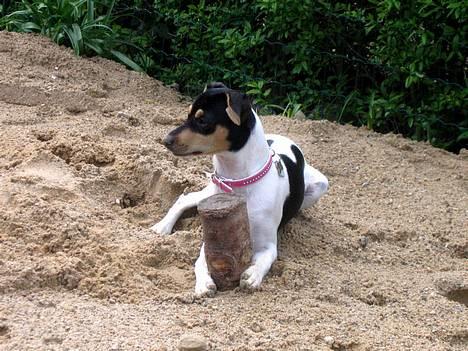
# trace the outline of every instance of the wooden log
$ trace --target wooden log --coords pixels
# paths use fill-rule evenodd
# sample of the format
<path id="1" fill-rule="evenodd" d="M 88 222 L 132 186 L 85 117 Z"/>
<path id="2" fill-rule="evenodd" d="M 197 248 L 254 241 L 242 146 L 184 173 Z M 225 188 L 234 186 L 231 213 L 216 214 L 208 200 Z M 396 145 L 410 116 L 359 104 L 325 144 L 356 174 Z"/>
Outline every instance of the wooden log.
<path id="1" fill-rule="evenodd" d="M 250 230 L 246 202 L 243 196 L 235 194 L 220 193 L 212 196 L 204 200 L 198 205 L 198 209 L 203 227 L 203 238 L 205 245 L 205 254 L 209 272 L 219 291 L 232 289 L 239 285 L 241 275 L 249 265 L 251 260 Z"/>

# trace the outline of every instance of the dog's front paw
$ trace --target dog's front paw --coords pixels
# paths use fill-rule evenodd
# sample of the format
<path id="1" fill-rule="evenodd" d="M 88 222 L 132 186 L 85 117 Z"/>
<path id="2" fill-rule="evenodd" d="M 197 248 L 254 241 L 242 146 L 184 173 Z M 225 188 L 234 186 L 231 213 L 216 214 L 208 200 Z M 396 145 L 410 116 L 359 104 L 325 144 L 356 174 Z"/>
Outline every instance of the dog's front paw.
<path id="1" fill-rule="evenodd" d="M 250 266 L 247 270 L 242 273 L 239 285 L 240 285 L 240 288 L 247 290 L 254 290 L 259 288 L 261 284 L 263 277 L 263 275 L 259 272 L 255 266 Z"/>
<path id="2" fill-rule="evenodd" d="M 216 294 L 217 288 L 211 277 L 208 277 L 202 281 L 198 281 L 196 282 L 195 291 L 195 295 L 198 297 L 212 297 Z"/>
<path id="3" fill-rule="evenodd" d="M 169 225 L 163 221 L 160 221 L 150 228 L 150 229 L 158 234 L 163 235 L 167 235 L 171 234 L 172 228 L 173 227 Z"/>

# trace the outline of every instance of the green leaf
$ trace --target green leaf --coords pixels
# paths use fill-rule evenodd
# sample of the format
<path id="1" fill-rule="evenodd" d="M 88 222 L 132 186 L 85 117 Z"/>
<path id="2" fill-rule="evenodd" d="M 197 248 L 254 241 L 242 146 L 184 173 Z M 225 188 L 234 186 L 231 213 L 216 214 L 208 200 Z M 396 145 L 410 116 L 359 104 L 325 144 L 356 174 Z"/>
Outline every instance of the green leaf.
<path id="1" fill-rule="evenodd" d="M 413 77 L 409 76 L 405 79 L 405 88 L 409 88 L 411 86 L 412 82 L 412 78 Z"/>
<path id="2" fill-rule="evenodd" d="M 260 93 L 261 92 L 257 89 L 253 89 L 246 91 L 246 94 L 251 95 L 256 95 Z"/>
<path id="3" fill-rule="evenodd" d="M 132 60 L 126 55 L 123 53 L 119 51 L 114 50 L 110 50 L 110 53 L 115 57 L 121 62 L 132 69 L 138 72 L 142 72 L 144 71 L 137 63 Z"/>
<path id="4" fill-rule="evenodd" d="M 26 32 L 41 31 L 41 27 L 39 27 L 36 23 L 30 22 L 24 22 L 26 23 L 21 23 L 21 31 Z"/>
<path id="5" fill-rule="evenodd" d="M 94 21 L 94 1 L 92 0 L 87 0 L 87 20 L 90 21 Z"/>
<path id="6" fill-rule="evenodd" d="M 85 41 L 85 46 L 92 50 L 93 51 L 98 55 L 103 55 L 104 51 L 100 44 L 102 44 L 102 40 L 101 42 L 97 40 L 91 40 L 86 42 Z"/>
<path id="7" fill-rule="evenodd" d="M 459 142 L 463 140 L 467 140 L 468 138 L 468 130 L 465 131 L 458 135 L 457 140 L 457 142 Z"/>
<path id="8" fill-rule="evenodd" d="M 428 41 L 428 38 L 427 33 L 424 32 L 421 37 L 421 41 L 423 45 L 426 45 Z"/>
<path id="9" fill-rule="evenodd" d="M 81 31 L 80 27 L 76 24 L 72 24 L 72 28 L 66 27 L 62 28 L 65 32 L 76 55 L 80 55 L 82 50 L 81 49 L 81 44 L 82 38 Z"/>

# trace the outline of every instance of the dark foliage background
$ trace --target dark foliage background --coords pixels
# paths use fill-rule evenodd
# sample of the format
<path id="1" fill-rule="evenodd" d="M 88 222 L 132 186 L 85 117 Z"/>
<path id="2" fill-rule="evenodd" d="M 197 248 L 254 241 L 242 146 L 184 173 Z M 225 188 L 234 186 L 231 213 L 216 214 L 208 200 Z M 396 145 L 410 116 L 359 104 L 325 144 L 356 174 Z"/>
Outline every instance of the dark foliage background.
<path id="1" fill-rule="evenodd" d="M 468 145 L 467 31 L 468 27 L 468 2 L 460 0 L 407 0 L 334 1 L 324 0 L 261 0 L 201 1 L 197 2 L 166 0 L 103 1 L 28 0 L 18 1 L 0 0 L 2 17 L 0 26 L 9 30 L 42 32 L 62 44 L 72 46 L 78 54 L 98 54 L 119 60 L 134 69 L 142 70 L 167 83 L 177 82 L 182 92 L 196 96 L 207 82 L 217 80 L 247 91 L 263 109 L 293 117 L 300 112 L 313 119 L 325 118 L 343 123 L 362 125 L 381 132 L 397 132 L 418 140 L 426 140 L 437 146 L 456 152 Z M 64 10 L 68 6 L 80 8 L 71 15 Z"/>

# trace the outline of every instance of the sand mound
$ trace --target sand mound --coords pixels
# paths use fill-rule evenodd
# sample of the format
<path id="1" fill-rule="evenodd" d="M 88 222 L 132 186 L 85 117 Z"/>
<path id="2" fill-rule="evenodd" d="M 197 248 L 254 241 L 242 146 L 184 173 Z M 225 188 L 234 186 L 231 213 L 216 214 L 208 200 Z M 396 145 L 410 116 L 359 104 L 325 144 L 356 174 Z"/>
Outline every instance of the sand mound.
<path id="1" fill-rule="evenodd" d="M 366 130 L 319 121 L 298 121 L 277 117 L 263 117 L 266 131 L 287 135 L 300 144 L 308 161 L 330 177 L 330 193 L 314 208 L 303 212 L 288 225 L 281 237 L 280 256 L 260 291 L 250 295 L 239 291 L 221 293 L 214 299 L 193 300 L 194 275 L 192 267 L 200 248 L 201 228 L 195 212 L 188 213 L 176 226 L 176 233 L 168 237 L 158 237 L 147 228 L 161 218 L 178 195 L 185 191 L 199 190 L 206 182 L 204 171 L 211 171 L 210 158 L 177 159 L 160 144 L 162 137 L 183 119 L 190 101 L 158 82 L 107 60 L 76 58 L 70 50 L 56 46 L 45 38 L 0 32 L 0 350 L 172 350 L 186 331 L 203 335 L 214 350 L 400 350 L 463 350 L 468 340 L 468 224 L 468 161 L 464 153 L 458 156 L 392 135 L 380 135 Z"/>

